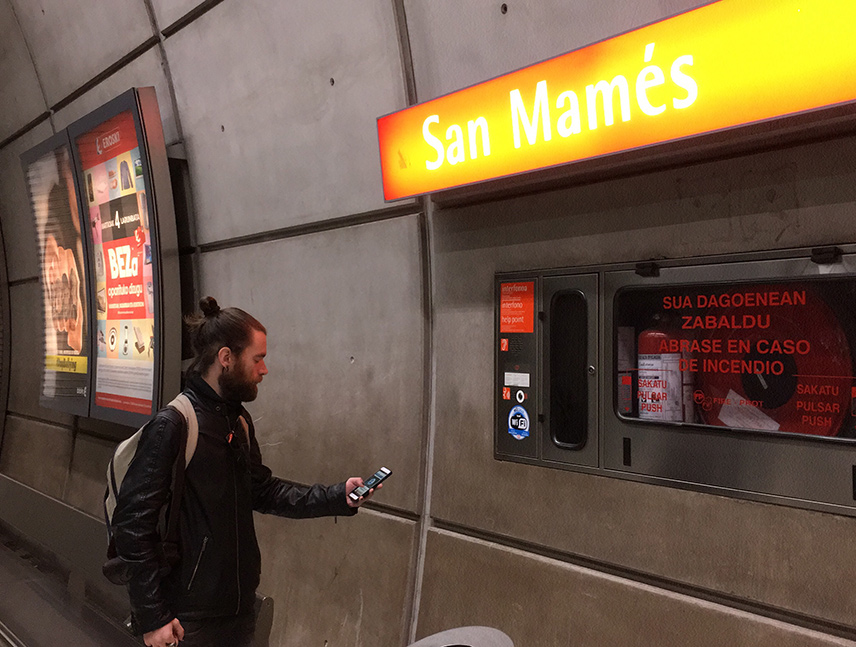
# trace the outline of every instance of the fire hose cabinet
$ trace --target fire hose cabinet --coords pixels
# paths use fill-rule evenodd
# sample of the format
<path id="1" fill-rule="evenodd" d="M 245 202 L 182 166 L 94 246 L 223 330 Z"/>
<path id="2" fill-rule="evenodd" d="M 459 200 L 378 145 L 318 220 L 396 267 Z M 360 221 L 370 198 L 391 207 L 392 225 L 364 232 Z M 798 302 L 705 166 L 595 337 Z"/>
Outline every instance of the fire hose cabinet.
<path id="1" fill-rule="evenodd" d="M 602 467 L 610 471 L 715 489 L 727 494 L 766 500 L 791 500 L 852 508 L 856 499 L 856 321 L 856 277 L 847 269 L 854 266 L 854 256 L 846 254 L 833 263 L 796 251 L 782 258 L 726 258 L 719 262 L 665 262 L 654 275 L 619 269 L 604 271 L 604 329 L 611 338 L 603 350 L 614 397 L 603 400 Z"/>

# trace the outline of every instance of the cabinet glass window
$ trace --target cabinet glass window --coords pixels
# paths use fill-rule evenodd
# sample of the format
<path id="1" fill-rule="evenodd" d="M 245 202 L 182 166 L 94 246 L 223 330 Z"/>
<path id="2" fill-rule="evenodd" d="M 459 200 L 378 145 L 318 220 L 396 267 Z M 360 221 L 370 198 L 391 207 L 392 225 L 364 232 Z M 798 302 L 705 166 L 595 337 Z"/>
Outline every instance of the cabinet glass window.
<path id="1" fill-rule="evenodd" d="M 839 277 L 765 282 L 719 283 L 624 288 L 616 295 L 614 305 L 614 405 L 618 416 L 663 424 L 687 424 L 734 429 L 856 439 L 856 382 L 853 375 L 856 335 L 856 277 Z"/>
<path id="2" fill-rule="evenodd" d="M 550 430 L 553 441 L 561 446 L 580 449 L 586 444 L 588 428 L 588 412 L 587 345 L 588 334 L 586 298 L 580 291 L 559 292 L 553 296 L 550 311 Z"/>

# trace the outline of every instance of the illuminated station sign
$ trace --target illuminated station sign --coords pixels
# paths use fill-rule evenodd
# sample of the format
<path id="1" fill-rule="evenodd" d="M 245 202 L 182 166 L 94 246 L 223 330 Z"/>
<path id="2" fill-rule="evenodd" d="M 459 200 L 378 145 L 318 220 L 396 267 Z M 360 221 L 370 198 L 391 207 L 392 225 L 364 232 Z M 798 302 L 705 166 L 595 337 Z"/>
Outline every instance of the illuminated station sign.
<path id="1" fill-rule="evenodd" d="M 394 200 L 636 149 L 856 101 L 856 48 L 853 43 L 856 3 L 851 0 L 723 0 L 377 119 L 385 200 Z"/>

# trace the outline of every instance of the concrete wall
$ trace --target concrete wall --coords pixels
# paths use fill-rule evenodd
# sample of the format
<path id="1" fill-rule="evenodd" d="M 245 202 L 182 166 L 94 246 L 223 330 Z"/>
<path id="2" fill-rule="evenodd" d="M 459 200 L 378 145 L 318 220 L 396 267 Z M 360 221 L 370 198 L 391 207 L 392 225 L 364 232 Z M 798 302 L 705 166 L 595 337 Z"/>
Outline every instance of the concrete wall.
<path id="1" fill-rule="evenodd" d="M 266 461 L 276 473 L 296 482 L 332 481 L 387 465 L 396 473 L 374 504 L 351 521 L 257 519 L 265 565 L 261 590 L 277 602 L 271 644 L 398 645 L 451 627 L 481 623 L 503 629 L 518 645 L 856 645 L 856 610 L 849 586 L 855 575 L 856 519 L 585 474 L 493 460 L 493 277 L 495 272 L 845 243 L 856 241 L 856 138 L 846 137 L 464 207 L 382 202 L 375 117 L 483 80 L 696 6 L 697 0 L 659 0 L 619 3 L 520 0 L 503 3 L 478 0 L 251 1 L 122 0 L 106 10 L 87 0 L 0 1 L 0 223 L 4 237 L 12 327 L 11 379 L 0 458 L 0 473 L 65 505 L 93 523 L 100 516 L 103 472 L 113 447 L 106 427 L 39 407 L 38 266 L 19 154 L 131 86 L 156 87 L 167 143 L 185 144 L 194 206 L 182 240 L 185 265 L 196 267 L 195 292 L 251 311 L 268 327 L 270 371 L 252 408 Z"/>

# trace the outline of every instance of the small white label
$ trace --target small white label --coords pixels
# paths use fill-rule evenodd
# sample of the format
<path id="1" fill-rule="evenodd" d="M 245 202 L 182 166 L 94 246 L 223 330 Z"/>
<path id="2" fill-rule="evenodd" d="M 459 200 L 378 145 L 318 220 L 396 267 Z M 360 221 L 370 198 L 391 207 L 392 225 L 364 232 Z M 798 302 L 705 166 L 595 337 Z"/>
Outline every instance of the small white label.
<path id="1" fill-rule="evenodd" d="M 781 425 L 755 406 L 751 405 L 747 400 L 732 390 L 729 390 L 726 403 L 722 405 L 719 414 L 719 420 L 729 427 L 773 431 L 778 431 Z"/>
<path id="2" fill-rule="evenodd" d="M 504 374 L 505 386 L 510 386 L 526 388 L 530 386 L 530 373 L 521 373 L 507 372 Z"/>

